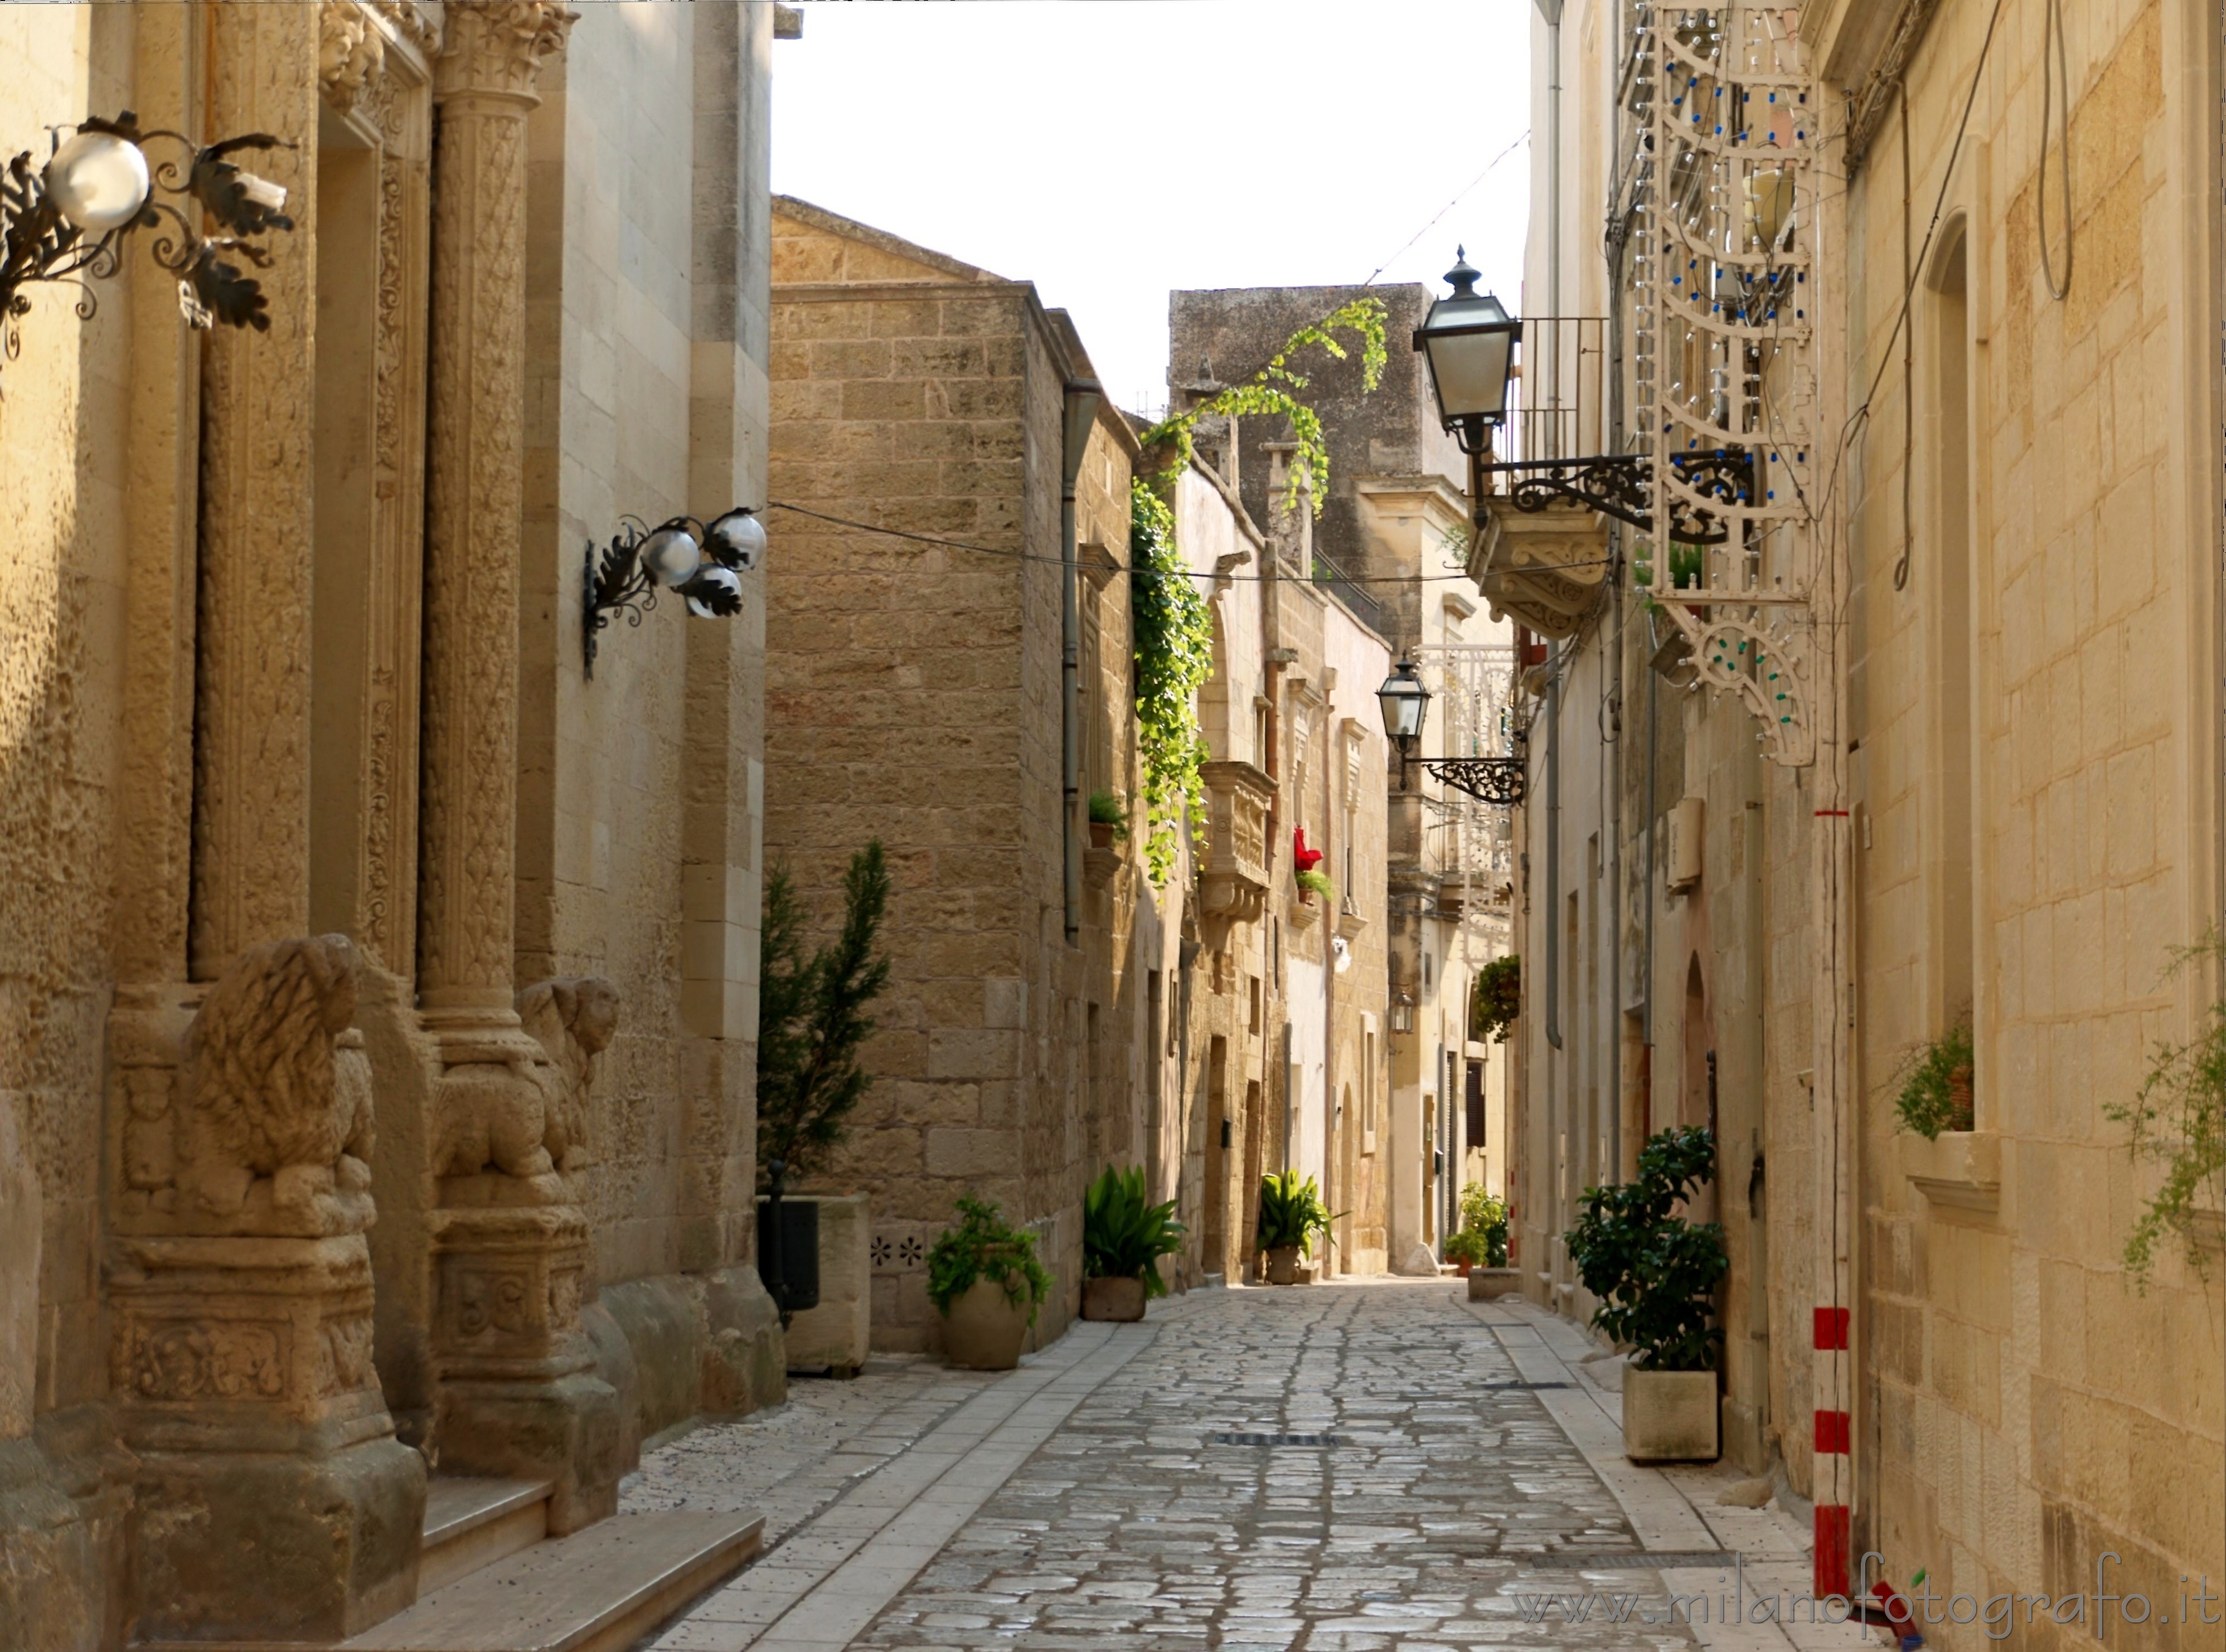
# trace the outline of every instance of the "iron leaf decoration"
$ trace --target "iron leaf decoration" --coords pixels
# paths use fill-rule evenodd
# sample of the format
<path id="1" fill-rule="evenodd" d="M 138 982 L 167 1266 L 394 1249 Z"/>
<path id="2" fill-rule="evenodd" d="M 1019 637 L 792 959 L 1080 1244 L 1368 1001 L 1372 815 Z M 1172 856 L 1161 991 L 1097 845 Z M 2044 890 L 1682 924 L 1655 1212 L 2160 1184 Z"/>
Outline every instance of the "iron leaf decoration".
<path id="1" fill-rule="evenodd" d="M 701 572 L 678 588 L 681 595 L 701 604 L 716 617 L 729 618 L 740 613 L 744 606 L 740 592 L 725 582 L 709 580 Z M 719 565 L 732 570 L 735 564 L 719 558 Z"/>
<path id="2" fill-rule="evenodd" d="M 124 242 L 134 231 L 172 226 L 149 244 L 156 265 L 178 278 L 181 315 L 198 331 L 219 324 L 269 331 L 268 300 L 245 266 L 267 270 L 273 262 L 271 252 L 251 238 L 296 227 L 283 210 L 286 190 L 243 169 L 228 156 L 243 150 L 267 151 L 296 146 L 268 133 L 249 133 L 201 148 L 181 133 L 167 130 L 142 131 L 134 111 L 126 110 L 112 119 L 91 115 L 74 130 L 114 136 L 143 149 L 157 139 L 180 147 L 180 157 L 149 166 L 149 199 L 133 220 L 92 238 L 60 211 L 46 192 L 43 165 L 35 168 L 30 150 L 16 154 L 0 174 L 0 356 L 13 359 L 21 353 L 17 321 L 30 310 L 29 285 L 67 283 L 80 289 L 75 313 L 90 321 L 99 304 L 90 281 L 116 275 Z M 193 202 L 229 233 L 205 237 L 179 206 L 153 197 L 156 189 Z M 50 132 L 49 157 L 60 148 L 62 127 Z"/>

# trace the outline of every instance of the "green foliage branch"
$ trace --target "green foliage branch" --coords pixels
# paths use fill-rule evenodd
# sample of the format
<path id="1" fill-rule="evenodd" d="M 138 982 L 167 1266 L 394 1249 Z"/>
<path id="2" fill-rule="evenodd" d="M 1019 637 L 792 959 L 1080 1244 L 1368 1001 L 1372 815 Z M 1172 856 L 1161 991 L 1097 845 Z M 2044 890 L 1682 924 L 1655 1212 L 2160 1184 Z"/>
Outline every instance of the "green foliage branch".
<path id="1" fill-rule="evenodd" d="M 981 1280 L 997 1284 L 1013 1306 L 1027 1306 L 1031 1325 L 1053 1286 L 1052 1276 L 1035 1254 L 1035 1235 L 1008 1224 L 996 1204 L 962 1194 L 956 1203 L 960 1223 L 939 1235 L 927 1257 L 928 1297 L 939 1312 L 947 1316 L 955 1302 Z"/>
<path id="2" fill-rule="evenodd" d="M 1148 1299 L 1165 1294 L 1167 1287 L 1156 1265 L 1160 1257 L 1180 1250 L 1186 1227 L 1173 1218 L 1174 1201 L 1154 1204 L 1148 1201 L 1143 1169 L 1135 1166 L 1125 1170 L 1109 1165 L 1097 1180 L 1085 1190 L 1084 1206 L 1084 1276 L 1142 1279 Z"/>
<path id="3" fill-rule="evenodd" d="M 1154 886 L 1164 886 L 1176 858 L 1183 823 L 1201 834 L 1206 827 L 1201 768 L 1210 754 L 1198 721 L 1195 697 L 1212 672 L 1212 631 L 1208 604 L 1179 554 L 1172 504 L 1174 485 L 1192 459 L 1196 426 L 1205 416 L 1282 415 L 1290 422 L 1297 449 L 1286 500 L 1293 504 L 1309 487 L 1318 515 L 1327 497 L 1329 456 L 1320 416 L 1299 397 L 1309 378 L 1290 364 L 1300 353 L 1316 348 L 1337 359 L 1350 359 L 1340 334 L 1356 338 L 1361 348 L 1364 391 L 1373 392 L 1389 359 L 1384 339 L 1388 312 L 1382 299 L 1365 295 L 1293 333 L 1275 357 L 1250 379 L 1161 420 L 1139 438 L 1146 452 L 1164 454 L 1165 462 L 1132 481 L 1130 562 L 1140 753 L 1143 774 L 1146 865 Z"/>
<path id="4" fill-rule="evenodd" d="M 1334 882 L 1328 875 L 1316 869 L 1309 868 L 1295 873 L 1295 882 L 1300 888 L 1320 896 L 1326 901 L 1333 899 L 1335 895 Z"/>
<path id="5" fill-rule="evenodd" d="M 1591 1322 L 1618 1343 L 1635 1348 L 1634 1363 L 1646 1369 L 1680 1371 L 1711 1369 L 1724 1333 L 1714 1323 L 1714 1292 L 1729 1268 L 1721 1229 L 1718 1223 L 1695 1223 L 1674 1212 L 1714 1175 L 1714 1147 L 1708 1132 L 1698 1126 L 1667 1128 L 1647 1140 L 1639 1155 L 1637 1180 L 1626 1184 L 1587 1189 L 1579 1222 L 1564 1237 L 1584 1286 L 1600 1300 Z"/>
<path id="6" fill-rule="evenodd" d="M 772 869 L 764 892 L 760 940 L 760 1014 L 756 1084 L 760 1172 L 778 1159 L 791 1180 L 821 1170 L 846 1132 L 846 1120 L 873 1083 L 857 1057 L 877 1025 L 866 1011 L 887 987 L 890 965 L 874 949 L 891 887 L 883 845 L 875 838 L 855 855 L 844 876 L 845 917 L 839 936 L 806 960 L 804 954 L 805 910 L 785 866 Z"/>
<path id="7" fill-rule="evenodd" d="M 1476 975 L 1471 1001 L 1469 1038 L 1479 1042 L 1490 1039 L 1504 1045 L 1510 1026 L 1522 1013 L 1520 955 L 1510 954 L 1489 961 Z"/>
<path id="8" fill-rule="evenodd" d="M 1202 767 L 1210 754 L 1199 724 L 1195 699 L 1212 670 L 1212 627 L 1207 602 L 1183 563 L 1176 544 L 1173 511 L 1161 494 L 1142 478 L 1133 482 L 1130 552 L 1136 703 L 1146 819 L 1145 860 L 1153 884 L 1163 887 L 1175 861 L 1183 823 L 1199 833 L 1205 828 Z"/>
<path id="9" fill-rule="evenodd" d="M 1492 1267 L 1508 1266 L 1511 1214 L 1504 1200 L 1489 1191 L 1483 1183 L 1470 1183 L 1463 1188 L 1460 1199 L 1463 1234 L 1474 1234 L 1483 1246 L 1485 1264 Z M 1448 1259 L 1459 1261 L 1448 1252 Z"/>
<path id="10" fill-rule="evenodd" d="M 2146 1202 L 2127 1241 L 2121 1256 L 2129 1277 L 2145 1293 L 2159 1250 L 2170 1241 L 2178 1241 L 2191 1268 L 2204 1273 L 2203 1242 L 2218 1204 L 2222 1180 L 2226 1180 L 2226 1001 L 2210 1005 L 2194 1037 L 2185 1043 L 2159 1042 L 2153 1048 L 2150 1065 L 2133 1102 L 2106 1104 L 2105 1114 L 2130 1128 L 2129 1148 L 2135 1160 L 2162 1163 L 2163 1181 Z M 2169 975 L 2205 961 L 2226 967 L 2226 942 L 2214 931 L 2192 947 L 2174 950 Z"/>
<path id="11" fill-rule="evenodd" d="M 1940 1038 L 1911 1052 L 1902 1062 L 1891 1082 L 1898 1081 L 1894 1106 L 1902 1127 L 1930 1141 L 1945 1130 L 1967 1131 L 1974 1127 L 1972 1094 L 1975 1055 L 1974 1032 L 1969 1018 L 1958 1019 Z"/>
<path id="12" fill-rule="evenodd" d="M 1472 1229 L 1465 1228 L 1447 1236 L 1442 1246 L 1444 1261 L 1472 1267 L 1493 1265 L 1487 1262 L 1488 1252 L 1485 1236 Z"/>

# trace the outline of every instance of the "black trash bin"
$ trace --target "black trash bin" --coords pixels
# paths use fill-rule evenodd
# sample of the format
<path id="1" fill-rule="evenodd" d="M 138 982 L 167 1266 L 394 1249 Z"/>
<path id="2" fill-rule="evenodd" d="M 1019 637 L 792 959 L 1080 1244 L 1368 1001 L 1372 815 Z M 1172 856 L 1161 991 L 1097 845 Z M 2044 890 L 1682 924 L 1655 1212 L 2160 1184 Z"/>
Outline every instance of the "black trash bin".
<path id="1" fill-rule="evenodd" d="M 757 1204 L 759 1227 L 758 1265 L 762 1281 L 784 1317 L 817 1306 L 819 1298 L 818 1204 L 816 1199 L 781 1198 L 778 1203 L 761 1196 Z"/>

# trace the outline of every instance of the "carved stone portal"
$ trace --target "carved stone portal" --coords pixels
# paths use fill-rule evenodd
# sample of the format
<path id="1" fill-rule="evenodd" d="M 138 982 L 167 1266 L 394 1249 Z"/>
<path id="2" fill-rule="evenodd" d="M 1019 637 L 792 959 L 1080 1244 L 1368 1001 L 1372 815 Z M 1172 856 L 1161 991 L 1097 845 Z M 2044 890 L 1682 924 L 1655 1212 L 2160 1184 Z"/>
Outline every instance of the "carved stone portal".
<path id="1" fill-rule="evenodd" d="M 133 1454 L 138 1486 L 130 1524 L 132 1639 L 342 1639 L 414 1599 L 425 1474 L 422 1458 L 397 1441 L 372 1361 L 373 1280 L 364 1230 L 371 1225 L 372 1072 L 355 1028 L 357 955 L 344 937 L 278 940 L 245 951 L 211 988 L 166 1053 L 159 1020 L 143 1018 L 142 1039 L 118 1041 L 112 1173 L 118 1228 L 105 1269 L 112 1324 L 109 1374 L 122 1444 Z M 315 1564 L 272 1566 L 272 1555 L 316 1556 Z"/>

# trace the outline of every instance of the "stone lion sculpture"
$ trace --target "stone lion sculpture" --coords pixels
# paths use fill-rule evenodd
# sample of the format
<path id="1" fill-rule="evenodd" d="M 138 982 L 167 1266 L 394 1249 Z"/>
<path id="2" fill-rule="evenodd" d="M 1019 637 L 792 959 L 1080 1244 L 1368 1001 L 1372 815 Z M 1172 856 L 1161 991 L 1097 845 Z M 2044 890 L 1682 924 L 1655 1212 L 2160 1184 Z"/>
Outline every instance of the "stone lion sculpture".
<path id="1" fill-rule="evenodd" d="M 272 941 L 244 951 L 213 988 L 192 1023 L 188 1041 L 187 1171 L 200 1209 L 217 1217 L 238 1214 L 258 1177 L 271 1179 L 271 1205 L 282 1210 L 303 1210 L 338 1187 L 355 1193 L 369 1188 L 373 1137 L 372 1080 L 360 1036 L 351 1028 L 357 1004 L 357 954 L 346 936 L 336 935 Z"/>
<path id="2" fill-rule="evenodd" d="M 590 1089 L 601 1052 L 607 1047 L 617 1029 L 620 1003 L 619 990 L 606 978 L 592 976 L 544 981 L 520 993 L 516 1004 L 523 1024 L 549 1053 L 550 1064 L 541 1073 L 547 1099 L 544 1144 L 556 1166 L 569 1172 L 592 1162 L 590 1135 Z"/>

